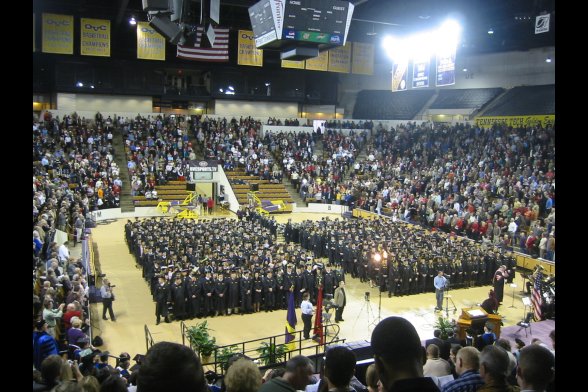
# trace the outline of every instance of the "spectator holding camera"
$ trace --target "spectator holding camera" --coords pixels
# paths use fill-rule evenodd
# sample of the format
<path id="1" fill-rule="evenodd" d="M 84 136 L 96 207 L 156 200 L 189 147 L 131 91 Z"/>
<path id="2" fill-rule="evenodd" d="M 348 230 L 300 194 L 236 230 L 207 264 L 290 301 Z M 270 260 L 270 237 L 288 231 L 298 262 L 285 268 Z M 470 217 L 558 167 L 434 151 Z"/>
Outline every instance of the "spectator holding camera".
<path id="1" fill-rule="evenodd" d="M 100 289 L 103 305 L 102 320 L 108 320 L 106 313 L 108 309 L 110 316 L 112 321 L 116 321 L 112 307 L 112 303 L 115 299 L 114 294 L 112 290 L 115 286 L 111 285 L 108 279 L 104 278 L 103 280 L 103 284 Z"/>

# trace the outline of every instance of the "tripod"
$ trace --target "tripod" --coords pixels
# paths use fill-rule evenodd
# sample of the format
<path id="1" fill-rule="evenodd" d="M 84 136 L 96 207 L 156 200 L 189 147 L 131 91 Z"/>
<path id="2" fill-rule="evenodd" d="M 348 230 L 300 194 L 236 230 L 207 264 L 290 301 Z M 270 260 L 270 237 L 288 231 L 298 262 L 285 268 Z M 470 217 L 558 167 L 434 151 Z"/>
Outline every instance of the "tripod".
<path id="1" fill-rule="evenodd" d="M 515 293 L 515 288 L 517 287 L 516 283 L 511 283 L 510 286 L 511 286 L 513 290 L 512 291 L 512 302 L 511 306 L 508 307 L 510 308 L 518 308 L 514 305 Z"/>
<path id="2" fill-rule="evenodd" d="M 446 280 L 446 284 L 444 288 L 444 292 L 443 294 L 446 301 L 445 311 L 446 315 L 446 318 L 449 318 L 448 313 L 449 315 L 449 303 L 451 302 L 453 309 L 453 313 L 455 314 L 457 310 L 457 308 L 449 293 L 450 289 L 450 282 L 448 278 Z"/>
<path id="3" fill-rule="evenodd" d="M 354 324 L 354 329 L 357 322 L 361 317 L 365 309 L 365 311 L 367 315 L 367 320 L 368 330 L 373 324 L 374 326 L 380 321 L 375 318 L 375 315 L 370 303 L 370 292 L 365 292 L 365 301 L 360 310 Z M 381 300 L 381 295 L 380 297 L 380 302 Z"/>

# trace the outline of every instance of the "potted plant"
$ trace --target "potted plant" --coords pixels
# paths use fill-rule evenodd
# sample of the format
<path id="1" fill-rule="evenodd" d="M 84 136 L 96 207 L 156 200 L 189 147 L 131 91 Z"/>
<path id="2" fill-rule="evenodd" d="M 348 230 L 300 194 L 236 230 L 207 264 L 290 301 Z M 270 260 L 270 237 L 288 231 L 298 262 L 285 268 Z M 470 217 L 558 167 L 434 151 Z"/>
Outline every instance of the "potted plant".
<path id="1" fill-rule="evenodd" d="M 449 335 L 449 331 L 453 331 L 454 329 L 454 325 L 450 320 L 446 319 L 439 315 L 438 319 L 434 325 L 434 329 L 439 329 L 441 332 L 440 338 L 443 340 L 447 339 Z"/>
<path id="2" fill-rule="evenodd" d="M 227 370 L 228 364 L 229 359 L 234 355 L 237 354 L 241 354 L 241 352 L 238 345 L 232 345 L 232 346 L 221 348 L 223 349 L 217 350 L 216 359 L 216 363 L 221 363 L 221 365 L 223 372 Z"/>
<path id="3" fill-rule="evenodd" d="M 256 350 L 260 355 L 260 359 L 264 365 L 268 365 L 277 363 L 284 362 L 286 358 L 286 350 L 285 345 L 275 345 L 274 343 L 262 342 L 260 347 Z"/>
<path id="4" fill-rule="evenodd" d="M 198 353 L 201 359 L 208 357 L 210 357 L 216 348 L 216 339 L 210 336 L 209 332 L 209 328 L 206 320 L 203 322 L 187 328 L 187 335 L 190 342 L 191 348 Z"/>

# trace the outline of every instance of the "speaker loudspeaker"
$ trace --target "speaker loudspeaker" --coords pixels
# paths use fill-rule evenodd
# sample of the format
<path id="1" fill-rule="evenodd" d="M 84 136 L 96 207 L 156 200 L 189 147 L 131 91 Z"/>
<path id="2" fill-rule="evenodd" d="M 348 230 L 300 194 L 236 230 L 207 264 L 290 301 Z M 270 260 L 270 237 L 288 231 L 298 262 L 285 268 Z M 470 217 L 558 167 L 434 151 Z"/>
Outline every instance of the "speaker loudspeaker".
<path id="1" fill-rule="evenodd" d="M 166 17 L 154 16 L 149 23 L 155 30 L 169 40 L 172 44 L 177 45 L 180 41 L 183 35 L 183 30 L 176 24 Z"/>

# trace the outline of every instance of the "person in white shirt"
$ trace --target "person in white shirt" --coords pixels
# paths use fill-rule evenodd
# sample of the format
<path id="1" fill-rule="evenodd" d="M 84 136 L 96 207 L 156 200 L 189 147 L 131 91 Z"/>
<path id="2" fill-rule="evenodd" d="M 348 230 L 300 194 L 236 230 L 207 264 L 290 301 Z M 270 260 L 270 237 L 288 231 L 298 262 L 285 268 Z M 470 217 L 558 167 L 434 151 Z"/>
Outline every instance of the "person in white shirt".
<path id="1" fill-rule="evenodd" d="M 303 299 L 301 303 L 302 318 L 304 325 L 303 336 L 304 334 L 304 339 L 310 339 L 310 332 L 312 325 L 312 317 L 314 313 L 313 306 L 309 299 L 310 297 L 309 293 L 305 292 L 303 295 Z"/>

